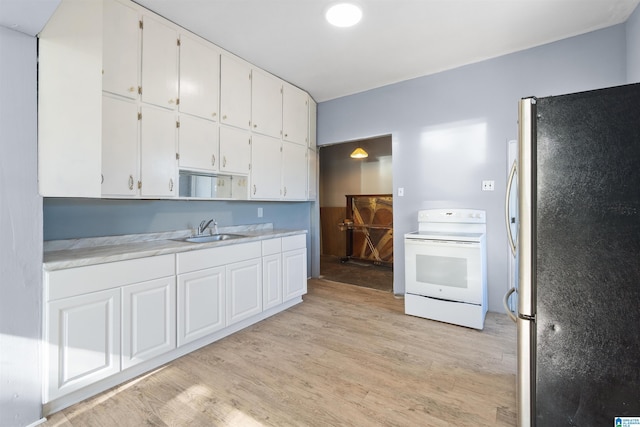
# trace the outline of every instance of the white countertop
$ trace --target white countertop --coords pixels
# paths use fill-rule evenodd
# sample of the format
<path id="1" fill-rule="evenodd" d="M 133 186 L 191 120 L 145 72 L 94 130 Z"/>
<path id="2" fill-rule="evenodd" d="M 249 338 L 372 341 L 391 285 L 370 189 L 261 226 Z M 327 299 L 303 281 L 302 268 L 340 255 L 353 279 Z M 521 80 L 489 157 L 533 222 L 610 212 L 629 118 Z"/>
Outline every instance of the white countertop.
<path id="1" fill-rule="evenodd" d="M 191 243 L 174 239 L 184 238 L 192 235 L 192 230 L 184 230 L 160 233 L 152 233 L 65 240 L 49 241 L 44 241 L 43 269 L 50 271 L 118 261 L 197 250 L 213 247 L 218 247 L 307 233 L 307 230 L 274 229 L 271 223 L 228 227 L 220 227 L 219 232 L 241 234 L 245 237 L 228 240 L 203 243 Z"/>

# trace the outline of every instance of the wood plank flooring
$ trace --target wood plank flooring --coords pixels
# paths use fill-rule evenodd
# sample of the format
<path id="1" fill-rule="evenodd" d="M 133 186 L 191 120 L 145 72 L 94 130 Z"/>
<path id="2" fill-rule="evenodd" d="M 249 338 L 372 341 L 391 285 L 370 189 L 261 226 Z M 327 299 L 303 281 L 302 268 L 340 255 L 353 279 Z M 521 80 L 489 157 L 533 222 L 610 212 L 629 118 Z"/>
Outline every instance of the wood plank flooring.
<path id="1" fill-rule="evenodd" d="M 179 359 L 153 372 L 52 415 L 43 426 L 75 427 L 86 426 L 404 426 L 515 426 L 515 326 L 505 315 L 489 313 L 484 330 L 480 331 L 405 315 L 402 300 L 386 292 L 311 278 L 304 303 Z"/>

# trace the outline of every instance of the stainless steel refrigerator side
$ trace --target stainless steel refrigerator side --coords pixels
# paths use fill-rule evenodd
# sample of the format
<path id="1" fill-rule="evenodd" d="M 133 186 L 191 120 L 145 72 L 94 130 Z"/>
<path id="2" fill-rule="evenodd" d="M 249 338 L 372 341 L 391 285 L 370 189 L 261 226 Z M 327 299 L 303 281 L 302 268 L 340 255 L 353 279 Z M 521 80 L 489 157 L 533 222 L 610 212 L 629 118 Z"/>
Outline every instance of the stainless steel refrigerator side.
<path id="1" fill-rule="evenodd" d="M 533 263 L 534 257 L 534 196 L 535 172 L 534 151 L 536 102 L 535 98 L 528 98 L 520 101 L 519 108 L 519 133 L 518 184 L 520 225 L 518 231 L 519 275 L 517 337 L 517 411 L 518 427 L 535 426 L 535 320 L 534 267 Z"/>

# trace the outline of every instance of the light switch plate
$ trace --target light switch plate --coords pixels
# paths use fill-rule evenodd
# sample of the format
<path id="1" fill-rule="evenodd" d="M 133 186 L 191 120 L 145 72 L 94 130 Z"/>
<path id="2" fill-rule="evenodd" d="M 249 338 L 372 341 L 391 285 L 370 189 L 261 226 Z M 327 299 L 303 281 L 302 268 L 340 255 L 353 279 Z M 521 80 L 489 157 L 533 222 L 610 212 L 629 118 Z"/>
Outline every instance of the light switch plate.
<path id="1" fill-rule="evenodd" d="M 405 196 L 404 195 L 404 189 L 403 187 L 399 187 L 397 193 L 399 197 Z"/>

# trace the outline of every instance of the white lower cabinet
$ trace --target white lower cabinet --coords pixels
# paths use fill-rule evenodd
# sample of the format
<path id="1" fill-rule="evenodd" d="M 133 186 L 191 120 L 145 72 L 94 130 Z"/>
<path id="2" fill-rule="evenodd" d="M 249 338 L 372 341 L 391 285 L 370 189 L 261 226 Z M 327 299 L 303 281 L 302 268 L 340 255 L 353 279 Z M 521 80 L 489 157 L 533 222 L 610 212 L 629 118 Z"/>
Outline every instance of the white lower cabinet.
<path id="1" fill-rule="evenodd" d="M 279 238 L 262 241 L 262 271 L 263 277 L 262 281 L 263 297 L 263 311 L 276 306 L 283 302 L 282 282 L 282 268 L 281 239 Z"/>
<path id="2" fill-rule="evenodd" d="M 178 275 L 177 284 L 177 343 L 178 347 L 222 329 L 226 326 L 225 307 L 225 267 L 221 266 Z"/>
<path id="3" fill-rule="evenodd" d="M 180 253 L 176 255 L 178 279 L 178 316 L 177 321 L 178 347 L 217 331 L 234 323 L 260 313 L 262 309 L 261 243 L 257 241 Z"/>
<path id="4" fill-rule="evenodd" d="M 176 310 L 175 277 L 169 277 L 122 287 L 122 356 L 121 367 L 125 369 L 150 359 L 174 349 L 176 345 Z"/>
<path id="5" fill-rule="evenodd" d="M 143 258 L 44 272 L 44 306 L 43 327 L 44 413 L 54 412 L 129 379 L 298 303 L 307 289 L 306 234 L 300 234 Z"/>
<path id="6" fill-rule="evenodd" d="M 282 238 L 283 285 L 283 300 L 285 301 L 306 294 L 307 290 L 307 264 L 306 241 L 306 235 L 296 235 Z"/>
<path id="7" fill-rule="evenodd" d="M 256 258 L 231 264 L 226 266 L 226 286 L 227 298 L 226 317 L 228 326 L 262 312 L 262 281 L 261 258 Z"/>
<path id="8" fill-rule="evenodd" d="M 54 301 L 47 304 L 45 351 L 48 356 L 45 395 L 46 402 L 86 386 L 120 371 L 120 292 L 117 288 L 83 295 L 79 295 Z"/>

